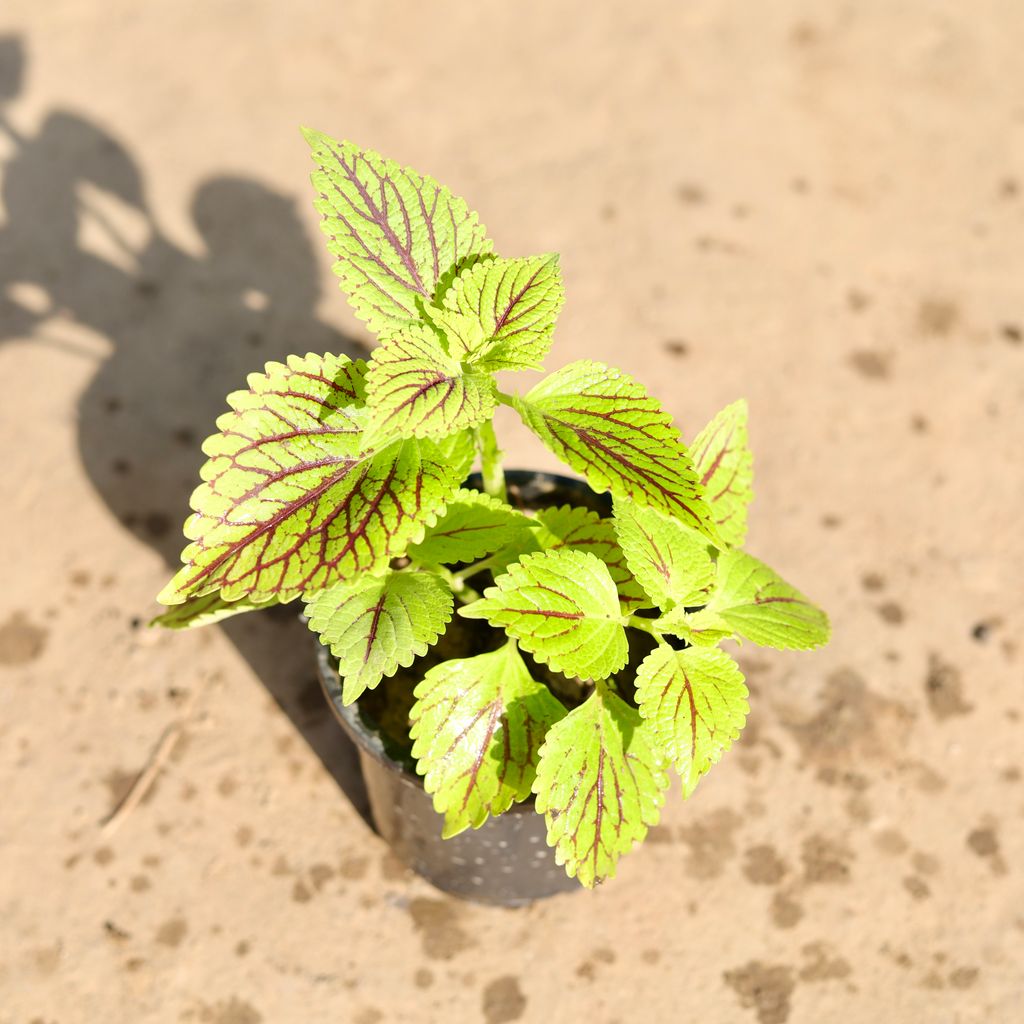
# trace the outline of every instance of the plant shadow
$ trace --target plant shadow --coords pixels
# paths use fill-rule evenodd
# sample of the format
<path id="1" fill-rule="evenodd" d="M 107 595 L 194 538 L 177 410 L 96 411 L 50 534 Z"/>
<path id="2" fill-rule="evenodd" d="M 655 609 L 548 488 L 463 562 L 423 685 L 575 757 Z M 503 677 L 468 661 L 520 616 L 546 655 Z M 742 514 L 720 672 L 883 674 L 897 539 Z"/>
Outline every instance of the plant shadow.
<path id="1" fill-rule="evenodd" d="M 317 251 L 301 221 L 294 200 L 249 177 L 225 175 L 204 180 L 196 189 L 189 210 L 189 226 L 200 243 L 195 252 L 172 239 L 157 220 L 148 199 L 144 173 L 126 146 L 101 126 L 71 110 L 51 109 L 32 133 L 22 132 L 8 114 L 8 105 L 22 94 L 26 64 L 23 44 L 18 36 L 0 36 L 0 140 L 8 145 L 0 173 L 0 198 L 7 218 L 0 221 L 0 344 L 18 339 L 59 347 L 72 355 L 95 360 L 95 348 L 53 333 L 51 319 L 57 313 L 101 337 L 109 349 L 79 400 L 77 432 L 78 455 L 93 486 L 118 521 L 176 568 L 184 542 L 180 530 L 203 458 L 198 445 L 226 409 L 225 394 L 244 387 L 247 374 L 294 352 L 365 354 L 361 346 L 316 317 L 321 288 Z M 367 803 L 355 750 L 333 720 L 318 687 L 310 634 L 293 606 L 226 621 L 220 627 L 367 821 Z"/>

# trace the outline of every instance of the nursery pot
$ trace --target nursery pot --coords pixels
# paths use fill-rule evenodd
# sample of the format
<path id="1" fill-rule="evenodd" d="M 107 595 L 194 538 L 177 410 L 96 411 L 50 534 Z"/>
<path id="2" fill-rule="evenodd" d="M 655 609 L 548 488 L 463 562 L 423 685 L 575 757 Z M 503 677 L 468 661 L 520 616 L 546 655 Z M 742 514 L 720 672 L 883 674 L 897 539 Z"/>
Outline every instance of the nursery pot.
<path id="1" fill-rule="evenodd" d="M 335 716 L 357 749 L 374 825 L 381 836 L 404 863 L 440 890 L 472 901 L 511 907 L 526 905 L 538 899 L 580 888 L 555 861 L 553 850 L 547 846 L 545 819 L 536 812 L 532 796 L 495 818 L 490 818 L 477 830 L 468 830 L 448 839 L 441 839 L 443 818 L 433 809 L 431 797 L 424 790 L 422 778 L 389 754 L 371 719 L 360 709 L 358 700 L 347 707 L 342 703 L 342 682 L 328 648 L 317 642 L 317 661 L 322 687 Z M 510 503 L 528 509 L 569 502 L 608 514 L 611 505 L 606 496 L 596 494 L 582 481 L 547 473 L 514 470 L 506 472 Z M 466 485 L 480 489 L 480 476 L 473 473 Z"/>

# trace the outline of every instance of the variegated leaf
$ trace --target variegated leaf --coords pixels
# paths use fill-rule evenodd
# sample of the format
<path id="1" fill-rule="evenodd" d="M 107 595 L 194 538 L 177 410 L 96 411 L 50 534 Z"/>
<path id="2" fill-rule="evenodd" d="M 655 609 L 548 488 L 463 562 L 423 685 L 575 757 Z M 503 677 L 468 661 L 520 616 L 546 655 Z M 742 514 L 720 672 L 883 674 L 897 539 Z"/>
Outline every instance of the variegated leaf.
<path id="1" fill-rule="evenodd" d="M 450 589 L 436 574 L 420 570 L 410 571 L 389 570 L 380 576 L 364 575 L 357 579 L 341 583 L 320 592 L 307 605 L 310 627 L 338 660 L 338 670 L 344 682 L 343 702 L 349 705 L 366 690 L 376 687 L 382 678 L 391 676 L 401 667 L 409 667 L 416 657 L 422 656 L 444 630 L 452 615 L 453 597 Z"/>
<path id="2" fill-rule="evenodd" d="M 572 363 L 543 380 L 525 396 L 512 401 L 524 422 L 552 451 L 575 470 L 584 474 L 592 487 L 659 510 L 717 541 L 710 512 L 703 500 L 695 472 L 676 428 L 657 402 L 630 376 L 596 362 L 586 360 Z"/>
<path id="3" fill-rule="evenodd" d="M 659 607 L 667 609 L 675 605 L 692 606 L 705 604 L 715 576 L 715 568 L 706 538 L 654 509 L 616 499 L 614 507 L 615 530 L 627 564 L 642 587 Z"/>
<path id="4" fill-rule="evenodd" d="M 429 177 L 347 142 L 338 141 L 318 131 L 303 129 L 317 167 L 311 177 L 318 196 L 314 205 L 323 217 L 322 227 L 328 238 L 328 248 L 338 260 L 335 269 L 356 312 L 377 332 L 418 319 L 422 304 L 432 302 L 442 280 L 478 255 L 490 252 L 492 246 L 485 229 L 464 201 Z"/>
<path id="5" fill-rule="evenodd" d="M 386 336 L 374 353 L 368 369 L 366 381 L 368 400 L 373 409 L 373 431 L 386 435 L 390 433 L 406 437 L 441 438 L 489 419 L 495 406 L 495 387 L 493 379 L 486 374 L 464 369 L 445 352 L 440 341 L 429 326 L 416 323 Z"/>
<path id="6" fill-rule="evenodd" d="M 202 449 L 210 458 L 201 471 L 204 482 L 191 497 L 195 512 L 186 523 L 185 534 L 192 541 L 182 554 L 185 565 L 157 598 L 164 604 L 181 604 L 186 598 L 219 591 L 225 600 L 284 601 L 364 572 L 378 572 L 416 540 L 465 476 L 474 455 L 469 433 L 441 440 L 385 439 L 377 447 L 365 448 L 361 440 L 369 414 L 362 401 L 364 363 L 352 364 L 340 356 L 291 357 L 286 365 L 269 363 L 264 374 L 249 377 L 250 390 L 228 396 L 232 411 L 218 419 L 219 433 L 207 439 Z"/>
<path id="7" fill-rule="evenodd" d="M 616 588 L 607 567 L 595 555 L 567 549 L 528 554 L 496 580 L 495 586 L 487 589 L 483 598 L 458 610 L 466 618 L 483 618 L 519 640 L 522 647 L 554 670 L 579 679 L 602 679 L 620 670 L 628 659 L 628 646 Z"/>
<path id="8" fill-rule="evenodd" d="M 605 563 L 617 588 L 622 608 L 629 612 L 650 605 L 650 601 L 628 567 L 624 553 L 617 541 L 612 520 L 601 519 L 596 512 L 578 507 L 562 506 L 540 510 L 536 517 L 540 527 L 535 536 L 542 550 L 557 550 L 565 548 L 580 551 L 589 551 Z"/>
<path id="9" fill-rule="evenodd" d="M 182 604 L 173 606 L 166 612 L 154 618 L 149 625 L 178 630 L 189 629 L 212 624 L 243 613 L 269 607 L 277 604 L 275 599 L 260 603 L 244 598 L 231 602 L 225 601 L 217 592 L 190 598 Z"/>
<path id="10" fill-rule="evenodd" d="M 636 698 L 641 716 L 651 725 L 658 748 L 675 766 L 681 777 L 685 796 L 690 796 L 700 779 L 739 735 L 749 709 L 743 676 L 735 662 L 724 652 L 716 648 L 693 647 L 680 651 L 661 644 L 646 657 L 637 674 Z"/>
<path id="11" fill-rule="evenodd" d="M 745 400 L 739 400 L 719 412 L 698 435 L 691 446 L 690 453 L 720 537 L 728 546 L 741 547 L 746 535 L 748 506 L 752 498 L 753 457 L 748 445 L 747 430 L 747 405 Z"/>
<path id="12" fill-rule="evenodd" d="M 625 557 L 616 539 L 611 520 L 601 519 L 596 512 L 585 508 L 565 505 L 538 510 L 533 521 L 536 527 L 532 533 L 519 535 L 494 557 L 495 573 L 521 558 L 526 553 L 544 550 L 570 549 L 593 553 L 606 564 L 618 591 L 622 610 L 631 612 L 651 605 L 651 601 L 628 568 Z"/>
<path id="13" fill-rule="evenodd" d="M 445 662 L 429 670 L 414 690 L 418 700 L 411 711 L 413 750 L 427 792 L 433 795 L 434 809 L 445 817 L 443 834 L 447 838 L 469 828 L 479 828 L 489 816 L 496 816 L 529 796 L 536 773 L 539 747 L 549 727 L 567 712 L 546 687 L 532 679 L 513 640 L 498 650 L 475 657 Z"/>
<path id="14" fill-rule="evenodd" d="M 600 683 L 588 700 L 550 728 L 542 747 L 534 788 L 537 809 L 546 815 L 548 844 L 555 849 L 556 861 L 588 888 L 614 875 L 618 858 L 646 836 L 647 829 L 657 823 L 668 780 L 648 727 L 636 711 Z"/>
<path id="15" fill-rule="evenodd" d="M 538 369 L 550 347 L 556 320 L 565 298 L 556 254 L 512 259 L 497 258 L 479 262 L 457 278 L 445 297 L 443 309 L 427 311 L 448 334 L 450 351 L 455 358 L 468 361 L 487 371 Z"/>
<path id="16" fill-rule="evenodd" d="M 717 616 L 739 635 L 759 644 L 780 649 L 811 649 L 826 643 L 831 632 L 827 615 L 800 592 L 787 583 L 769 567 L 752 556 L 729 548 L 719 555 L 717 570 L 718 581 L 707 607 L 707 613 Z"/>
<path id="17" fill-rule="evenodd" d="M 445 510 L 434 525 L 428 528 L 422 541 L 409 547 L 407 554 L 419 562 L 436 565 L 442 564 L 471 563 L 513 542 L 517 538 L 529 538 L 536 530 L 536 522 L 512 507 L 485 493 L 471 490 L 458 490 L 447 503 Z"/>

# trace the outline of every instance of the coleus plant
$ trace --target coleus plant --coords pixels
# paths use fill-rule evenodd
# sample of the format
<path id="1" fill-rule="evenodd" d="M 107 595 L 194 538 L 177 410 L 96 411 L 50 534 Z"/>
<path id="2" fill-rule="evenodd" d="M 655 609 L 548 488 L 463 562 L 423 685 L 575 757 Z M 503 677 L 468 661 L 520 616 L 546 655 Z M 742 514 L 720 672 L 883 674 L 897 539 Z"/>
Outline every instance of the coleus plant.
<path id="1" fill-rule="evenodd" d="M 726 407 L 687 446 L 659 402 L 629 375 L 592 360 L 573 361 L 521 395 L 499 389 L 496 372 L 540 370 L 550 345 L 564 295 L 557 255 L 499 258 L 475 212 L 438 182 L 367 150 L 306 130 L 314 161 L 315 204 L 348 301 L 380 342 L 366 362 L 331 353 L 297 355 L 250 376 L 202 447 L 207 458 L 185 527 L 184 565 L 158 597 L 170 609 L 155 621 L 174 629 L 197 626 L 262 607 L 302 599 L 310 626 L 336 656 L 346 705 L 410 665 L 461 619 L 483 620 L 494 633 L 488 653 L 438 663 L 421 676 L 410 717 L 412 753 L 449 837 L 534 795 L 558 862 L 588 887 L 613 874 L 617 860 L 657 822 L 672 767 L 688 796 L 743 728 L 749 697 L 740 668 L 718 644 L 733 638 L 777 648 L 813 649 L 829 638 L 827 615 L 761 561 L 742 551 L 753 470 L 743 401 Z M 568 506 L 529 510 L 510 505 L 492 418 L 497 405 L 511 406 L 530 430 L 596 492 L 611 492 L 612 516 Z M 650 652 L 631 668 L 631 636 Z M 576 681 L 574 691 L 550 686 L 552 672 Z M 483 490 L 465 486 L 477 458 Z"/>

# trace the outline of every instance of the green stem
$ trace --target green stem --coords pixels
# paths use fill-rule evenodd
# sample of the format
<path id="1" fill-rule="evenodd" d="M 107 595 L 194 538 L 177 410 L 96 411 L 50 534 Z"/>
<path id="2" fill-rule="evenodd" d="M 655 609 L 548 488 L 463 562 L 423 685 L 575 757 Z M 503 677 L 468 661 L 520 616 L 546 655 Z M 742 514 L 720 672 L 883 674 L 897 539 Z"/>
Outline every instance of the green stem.
<path id="1" fill-rule="evenodd" d="M 433 569 L 447 582 L 456 598 L 465 604 L 481 599 L 481 595 L 466 584 L 464 580 L 443 566 L 437 566 Z"/>
<path id="2" fill-rule="evenodd" d="M 471 578 L 479 572 L 489 569 L 498 564 L 500 552 L 496 554 L 488 557 L 461 570 L 454 574 L 456 579 L 466 580 Z"/>
<path id="3" fill-rule="evenodd" d="M 503 501 L 507 500 L 506 482 L 502 464 L 503 453 L 499 448 L 493 426 L 490 421 L 486 421 L 476 428 L 475 432 L 481 460 L 483 486 L 486 493 Z"/>
<path id="4" fill-rule="evenodd" d="M 658 638 L 662 636 L 663 630 L 657 628 L 656 621 L 643 617 L 632 615 L 626 621 L 625 625 L 648 633 Z"/>

